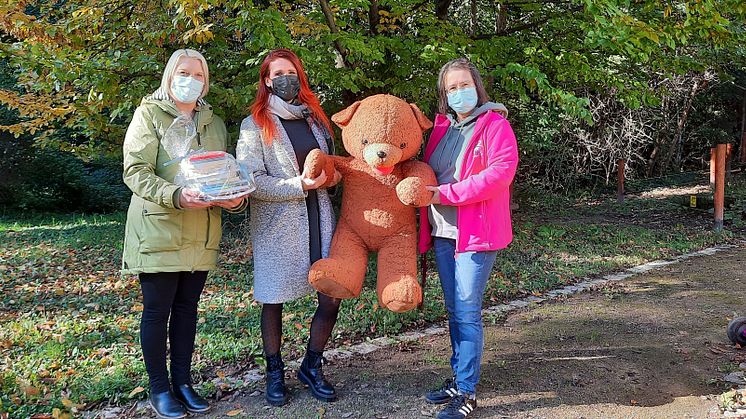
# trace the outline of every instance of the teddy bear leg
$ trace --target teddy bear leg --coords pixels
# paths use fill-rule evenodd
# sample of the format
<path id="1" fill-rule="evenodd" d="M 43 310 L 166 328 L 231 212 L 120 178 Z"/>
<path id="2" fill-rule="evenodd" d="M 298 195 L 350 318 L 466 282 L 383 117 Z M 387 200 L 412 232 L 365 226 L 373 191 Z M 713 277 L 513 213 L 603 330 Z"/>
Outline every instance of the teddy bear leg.
<path id="1" fill-rule="evenodd" d="M 400 236 L 387 240 L 386 246 L 380 249 L 378 255 L 378 270 L 377 289 L 379 302 L 381 306 L 398 313 L 409 311 L 419 305 L 422 299 L 422 290 L 417 278 L 416 238 L 414 234 Z"/>
<path id="2" fill-rule="evenodd" d="M 357 297 L 361 291 L 367 267 L 368 252 L 362 241 L 341 221 L 335 232 L 332 242 L 329 257 L 317 261 L 311 266 L 308 278 L 313 288 L 322 293 L 331 297 L 343 299 Z"/>

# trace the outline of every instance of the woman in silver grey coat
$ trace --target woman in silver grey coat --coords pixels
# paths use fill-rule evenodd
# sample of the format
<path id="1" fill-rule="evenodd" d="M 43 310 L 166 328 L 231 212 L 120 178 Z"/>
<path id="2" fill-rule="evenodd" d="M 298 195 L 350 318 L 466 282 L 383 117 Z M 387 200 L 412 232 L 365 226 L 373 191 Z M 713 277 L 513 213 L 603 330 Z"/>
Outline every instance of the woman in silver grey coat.
<path id="1" fill-rule="evenodd" d="M 301 62 L 291 50 L 279 49 L 269 53 L 261 65 L 259 88 L 249 116 L 242 123 L 236 152 L 238 160 L 254 174 L 257 186 L 251 197 L 251 215 L 250 224 L 254 261 L 254 299 L 262 304 L 261 329 L 266 368 L 266 399 L 271 405 L 281 406 L 288 402 L 288 392 L 284 382 L 284 366 L 280 353 L 283 303 L 310 294 L 313 290 L 308 282 L 308 271 L 313 262 L 328 255 L 334 228 L 334 215 L 327 191 L 320 187 L 332 176 L 338 181 L 339 173 L 323 173 L 314 179 L 303 170 L 305 158 L 311 150 L 318 148 L 329 154 L 331 126 L 316 97 L 310 90 Z M 334 387 L 325 379 L 322 369 L 322 354 L 337 319 L 340 300 L 318 293 L 318 306 L 311 324 L 309 341 L 305 357 L 298 372 L 299 380 L 309 386 L 313 396 L 322 401 L 335 401 L 337 396 Z"/>

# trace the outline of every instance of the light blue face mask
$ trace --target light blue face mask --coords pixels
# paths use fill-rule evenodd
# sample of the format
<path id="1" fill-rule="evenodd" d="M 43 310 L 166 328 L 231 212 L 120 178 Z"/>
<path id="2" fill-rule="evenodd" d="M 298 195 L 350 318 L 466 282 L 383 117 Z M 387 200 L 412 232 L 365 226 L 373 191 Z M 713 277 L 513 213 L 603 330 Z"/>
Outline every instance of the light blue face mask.
<path id="1" fill-rule="evenodd" d="M 447 94 L 447 99 L 449 107 L 459 114 L 465 114 L 471 111 L 476 107 L 478 100 L 477 92 L 475 87 L 466 87 Z"/>
<path id="2" fill-rule="evenodd" d="M 203 91 L 204 83 L 191 77 L 179 76 L 174 76 L 171 85 L 171 92 L 176 100 L 183 103 L 195 103 Z"/>

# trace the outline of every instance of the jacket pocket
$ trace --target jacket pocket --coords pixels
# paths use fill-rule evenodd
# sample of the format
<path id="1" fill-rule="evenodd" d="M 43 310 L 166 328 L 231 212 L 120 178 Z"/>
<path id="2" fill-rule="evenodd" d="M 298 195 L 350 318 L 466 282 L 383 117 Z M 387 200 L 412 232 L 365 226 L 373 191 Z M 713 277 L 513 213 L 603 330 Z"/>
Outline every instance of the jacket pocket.
<path id="1" fill-rule="evenodd" d="M 221 207 L 212 207 L 208 209 L 208 223 L 206 248 L 212 250 L 219 250 L 222 232 L 221 225 Z"/>
<path id="2" fill-rule="evenodd" d="M 181 210 L 166 208 L 148 201 L 143 201 L 142 216 L 142 222 L 139 236 L 140 240 L 140 253 L 147 253 L 179 250 L 182 245 L 182 237 L 183 215 Z"/>

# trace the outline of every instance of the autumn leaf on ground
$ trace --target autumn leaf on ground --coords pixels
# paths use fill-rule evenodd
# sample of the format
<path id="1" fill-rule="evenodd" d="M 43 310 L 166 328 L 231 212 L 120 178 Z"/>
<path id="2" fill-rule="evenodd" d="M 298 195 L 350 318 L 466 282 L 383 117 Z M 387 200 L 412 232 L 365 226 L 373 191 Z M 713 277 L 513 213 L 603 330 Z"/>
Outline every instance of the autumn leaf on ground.
<path id="1" fill-rule="evenodd" d="M 24 386 L 23 388 L 22 386 L 23 393 L 27 396 L 31 397 L 38 396 L 40 392 L 39 389 L 33 386 Z"/>
<path id="2" fill-rule="evenodd" d="M 236 409 L 234 410 L 233 410 L 226 412 L 226 416 L 233 417 L 243 413 L 243 409 Z"/>
<path id="3" fill-rule="evenodd" d="M 136 395 L 144 391 L 145 390 L 143 387 L 139 386 L 137 387 L 131 391 L 128 397 L 131 398 L 132 398 Z"/>

